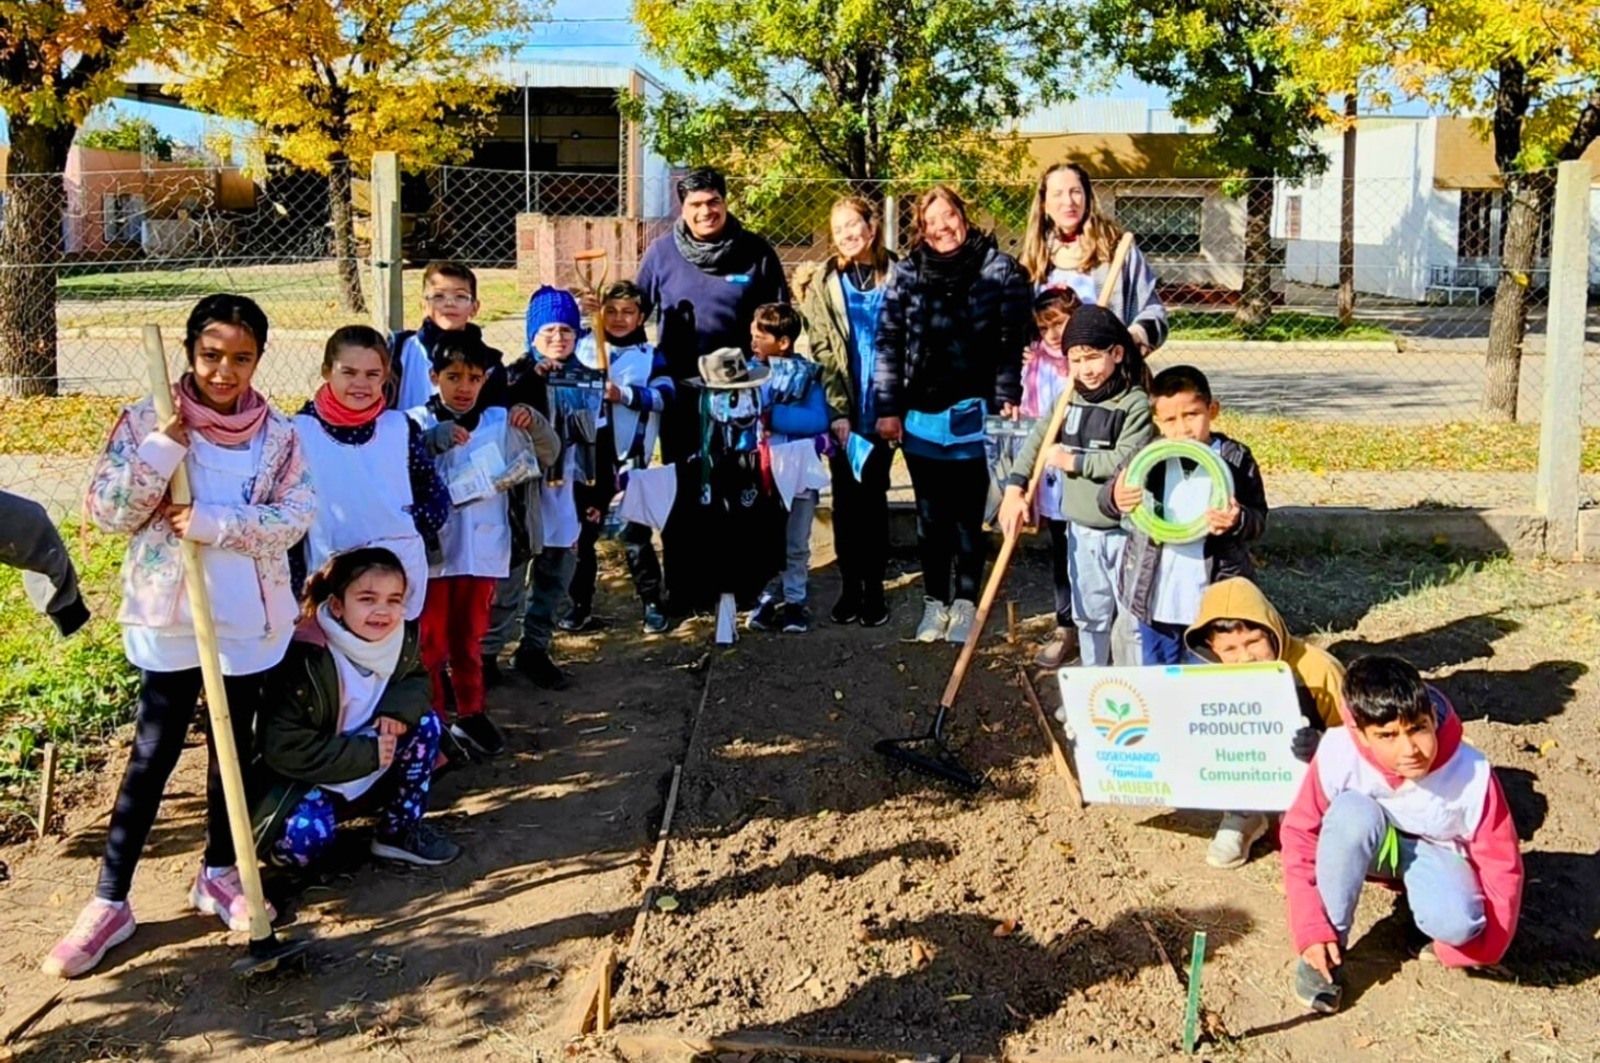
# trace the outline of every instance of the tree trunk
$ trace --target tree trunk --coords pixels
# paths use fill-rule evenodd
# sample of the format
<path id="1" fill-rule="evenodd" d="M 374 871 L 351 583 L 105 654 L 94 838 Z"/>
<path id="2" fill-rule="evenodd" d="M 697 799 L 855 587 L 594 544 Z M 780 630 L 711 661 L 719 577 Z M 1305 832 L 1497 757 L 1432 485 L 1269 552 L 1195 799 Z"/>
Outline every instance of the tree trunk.
<path id="1" fill-rule="evenodd" d="M 56 280 L 62 252 L 62 228 L 65 200 L 63 174 L 74 130 L 39 128 L 13 112 L 11 118 L 9 163 L 3 223 L 0 227 L 0 395 L 14 397 L 56 395 L 58 386 L 56 318 Z"/>
<path id="2" fill-rule="evenodd" d="M 353 219 L 351 169 L 348 160 L 336 160 L 328 178 L 329 216 L 332 233 L 332 251 L 337 265 L 341 306 L 346 311 L 356 314 L 367 314 L 367 307 L 361 283 L 361 265 L 357 256 Z"/>
<path id="3" fill-rule="evenodd" d="M 1344 104 L 1345 125 L 1343 141 L 1339 258 L 1339 281 L 1337 317 L 1341 326 L 1348 326 L 1353 321 L 1355 306 L 1354 265 L 1354 204 L 1357 139 L 1356 133 L 1357 101 L 1355 94 L 1346 94 Z"/>
<path id="4" fill-rule="evenodd" d="M 1234 320 L 1246 332 L 1257 329 L 1267 321 L 1272 312 L 1272 283 L 1274 255 L 1271 243 L 1271 221 L 1275 198 L 1274 180 L 1269 178 L 1250 178 L 1246 195 L 1246 227 L 1243 284 Z"/>
<path id="5" fill-rule="evenodd" d="M 1504 237 L 1501 252 L 1501 266 L 1489 330 L 1482 409 L 1486 419 L 1513 423 L 1517 417 L 1522 350 L 1527 321 L 1528 297 L 1538 246 L 1539 219 L 1553 188 L 1553 177 L 1548 174 L 1507 173 L 1504 196 Z"/>

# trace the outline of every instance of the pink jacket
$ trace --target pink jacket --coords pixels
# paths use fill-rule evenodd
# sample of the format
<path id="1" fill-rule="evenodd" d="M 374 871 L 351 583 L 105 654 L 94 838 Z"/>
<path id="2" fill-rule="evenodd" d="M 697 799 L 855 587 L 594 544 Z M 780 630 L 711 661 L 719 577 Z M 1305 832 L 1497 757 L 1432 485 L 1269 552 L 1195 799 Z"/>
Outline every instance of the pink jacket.
<path id="1" fill-rule="evenodd" d="M 154 513 L 167 494 L 169 482 L 187 451 L 157 430 L 158 414 L 148 398 L 123 410 L 95 467 L 85 501 L 85 513 L 102 531 L 132 535 L 122 568 L 123 599 L 118 622 L 151 627 L 170 626 L 177 615 L 183 577 L 179 541 L 168 522 Z M 264 423 L 260 473 L 253 483 L 249 503 L 239 505 L 195 504 L 188 539 L 240 553 L 253 558 L 262 589 L 290 586 L 287 552 L 309 529 L 315 507 L 314 486 L 291 421 L 272 410 Z M 271 630 L 296 622 L 293 616 L 267 616 Z M 274 596 L 263 593 L 269 604 Z"/>
<path id="2" fill-rule="evenodd" d="M 1473 825 L 1468 836 L 1434 840 L 1455 843 L 1476 872 L 1484 899 L 1486 927 L 1478 937 L 1459 948 L 1435 941 L 1434 949 L 1442 964 L 1458 968 L 1498 963 L 1512 940 L 1519 916 L 1523 886 L 1523 870 L 1518 839 L 1503 792 L 1491 769 L 1486 783 L 1472 807 L 1460 810 Z M 1316 884 L 1316 852 L 1322 820 L 1333 797 L 1326 780 L 1330 773 L 1319 771 L 1320 751 L 1280 827 L 1282 862 L 1290 924 L 1297 953 L 1316 943 L 1336 942 L 1337 936 L 1326 916 Z M 1461 722 L 1443 694 L 1429 687 L 1439 717 L 1437 757 L 1430 776 L 1444 770 L 1456 757 L 1482 756 L 1463 743 Z M 1381 770 L 1364 745 L 1353 743 L 1364 764 L 1380 775 L 1385 785 L 1397 789 L 1404 780 Z M 1354 737 L 1355 725 L 1345 706 L 1340 704 L 1346 730 Z M 1452 817 L 1439 816 L 1441 823 Z"/>

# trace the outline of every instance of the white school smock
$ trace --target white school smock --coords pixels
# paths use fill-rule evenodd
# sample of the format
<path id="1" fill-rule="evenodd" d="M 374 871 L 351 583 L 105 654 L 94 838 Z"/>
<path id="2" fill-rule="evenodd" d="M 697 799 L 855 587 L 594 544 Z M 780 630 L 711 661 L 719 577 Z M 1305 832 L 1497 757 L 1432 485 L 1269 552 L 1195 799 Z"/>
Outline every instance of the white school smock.
<path id="1" fill-rule="evenodd" d="M 1319 745 L 1313 767 L 1327 800 L 1344 791 L 1356 791 L 1374 800 L 1397 830 L 1464 854 L 1480 823 L 1493 773 L 1483 753 L 1463 741 L 1449 761 L 1419 780 L 1402 780 L 1392 788 L 1382 772 L 1363 757 L 1347 727 L 1330 728 Z"/>
<path id="2" fill-rule="evenodd" d="M 496 491 L 490 495 L 453 508 L 440 534 L 442 561 L 430 566 L 430 578 L 469 576 L 501 579 L 510 574 L 511 536 L 508 500 L 504 491 Z M 441 476 L 447 483 L 460 471 L 470 465 L 473 452 L 493 444 L 499 447 L 503 460 L 509 459 L 510 435 L 506 409 L 491 408 L 483 411 L 467 443 L 448 450 L 437 459 L 436 465 Z M 410 411 L 409 415 L 425 429 L 432 429 L 439 421 L 426 407 Z"/>
<path id="3" fill-rule="evenodd" d="M 288 586 L 270 590 L 262 586 L 254 559 L 242 553 L 200 543 L 199 552 L 212 607 L 223 674 L 229 676 L 253 675 L 267 670 L 282 661 L 294 629 L 296 605 Z M 231 507 L 247 504 L 259 467 L 263 435 L 259 431 L 247 446 L 236 448 L 217 446 L 197 431 L 190 434 L 190 445 L 184 460 L 195 504 Z M 124 650 L 129 662 L 139 669 L 156 672 L 176 672 L 200 667 L 200 658 L 186 589 L 179 593 L 175 623 L 161 627 L 130 624 L 123 627 Z M 280 618 L 275 630 L 268 618 Z"/>
<path id="4" fill-rule="evenodd" d="M 341 735 L 370 735 L 375 741 L 378 733 L 372 722 L 376 714 L 376 708 L 387 685 L 387 680 L 372 672 L 368 672 L 330 646 L 329 651 L 335 663 L 340 689 L 339 721 Z M 335 793 L 349 801 L 362 796 L 390 767 L 381 767 L 367 775 L 347 782 L 318 784 L 320 788 Z"/>
<path id="5" fill-rule="evenodd" d="M 619 463 L 627 459 L 639 428 L 641 418 L 645 418 L 641 450 L 640 466 L 647 465 L 654 454 L 659 424 L 659 413 L 632 409 L 621 403 L 611 403 L 611 424 Z M 613 346 L 608 343 L 608 380 L 624 391 L 647 389 L 654 370 L 655 357 L 653 348 L 648 344 Z M 588 368 L 598 370 L 598 355 L 594 338 L 591 334 L 580 340 L 576 350 L 577 359 Z"/>
<path id="6" fill-rule="evenodd" d="M 408 336 L 399 353 L 400 371 L 399 390 L 395 405 L 397 410 L 410 410 L 424 406 L 436 390 L 430 379 L 431 363 L 419 331 Z"/>
<path id="7" fill-rule="evenodd" d="M 389 410 L 377 417 L 372 438 L 362 445 L 344 444 L 333 438 L 318 419 L 306 413 L 294 417 L 303 452 L 317 486 L 317 506 L 305 542 L 308 573 L 318 571 L 331 555 L 362 547 L 382 547 L 396 554 L 406 574 L 405 619 L 414 620 L 421 616 L 425 600 L 428 571 L 426 547 L 410 513 L 413 500 L 409 467 L 409 422 L 404 414 Z"/>
<path id="8" fill-rule="evenodd" d="M 574 548 L 580 538 L 581 526 L 575 500 L 575 486 L 577 474 L 577 454 L 575 446 L 568 446 L 562 457 L 563 470 L 562 483 L 553 486 L 548 478 L 539 486 L 542 527 L 545 548 Z"/>
<path id="9" fill-rule="evenodd" d="M 1190 625 L 1198 618 L 1201 600 L 1208 583 L 1204 552 L 1207 539 L 1201 538 L 1190 543 L 1164 543 L 1159 552 L 1150 619 L 1159 623 Z M 1190 514 L 1208 509 L 1212 485 L 1209 474 L 1199 467 L 1186 476 L 1180 459 L 1170 458 L 1165 461 L 1163 513 Z"/>

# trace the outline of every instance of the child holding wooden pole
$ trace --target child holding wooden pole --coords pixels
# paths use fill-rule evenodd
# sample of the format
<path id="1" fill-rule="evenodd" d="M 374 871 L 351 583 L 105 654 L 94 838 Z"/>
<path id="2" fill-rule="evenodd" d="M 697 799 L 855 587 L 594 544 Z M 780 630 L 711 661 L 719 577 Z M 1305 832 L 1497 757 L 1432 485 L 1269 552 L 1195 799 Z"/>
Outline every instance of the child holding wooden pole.
<path id="1" fill-rule="evenodd" d="M 202 683 L 198 644 L 185 590 L 180 540 L 202 543 L 201 558 L 216 607 L 217 640 L 237 747 L 249 750 L 265 672 L 283 659 L 298 613 L 290 585 L 287 551 L 308 529 L 316 503 L 312 481 L 291 421 L 273 411 L 251 384 L 268 338 L 268 319 L 254 300 L 223 293 L 201 299 L 189 316 L 183 341 L 189 368 L 175 388 L 177 417 L 160 425 L 153 398 L 124 409 L 96 466 L 85 504 L 89 517 L 101 529 L 133 536 L 123 566 L 123 603 L 119 615 L 127 658 L 142 673 L 135 740 L 111 818 L 97 894 L 42 964 L 45 972 L 72 978 L 95 968 L 109 948 L 133 935 L 136 923 L 127 898 L 133 875 L 197 706 Z M 190 905 L 236 929 L 248 929 L 249 916 L 227 818 L 216 754 L 208 734 L 207 848 L 189 895 Z M 185 466 L 195 501 L 175 505 L 167 489 L 178 467 Z"/>

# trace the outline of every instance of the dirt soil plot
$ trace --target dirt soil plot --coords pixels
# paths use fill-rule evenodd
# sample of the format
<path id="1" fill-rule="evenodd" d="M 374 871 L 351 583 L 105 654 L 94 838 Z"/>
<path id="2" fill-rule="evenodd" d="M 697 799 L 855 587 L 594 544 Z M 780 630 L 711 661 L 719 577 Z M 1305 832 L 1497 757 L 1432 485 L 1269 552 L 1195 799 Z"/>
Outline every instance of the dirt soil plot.
<path id="1" fill-rule="evenodd" d="M 1470 738 L 1498 764 L 1525 842 L 1528 882 L 1523 928 L 1502 969 L 1472 977 L 1417 962 L 1389 897 L 1363 903 L 1347 1011 L 1327 1021 L 1305 1018 L 1287 990 L 1292 968 L 1276 854 L 1266 845 L 1242 872 L 1211 871 L 1202 863 L 1212 816 L 1069 806 L 1016 682 L 1031 645 L 1006 647 L 998 619 L 951 724 L 962 759 L 989 779 L 974 798 L 886 768 L 871 743 L 926 728 L 956 649 L 902 642 L 921 598 L 914 576 L 896 592 L 894 623 L 873 631 L 820 624 L 807 637 L 746 636 L 734 651 L 712 651 L 703 621 L 663 640 L 638 637 L 633 606 L 613 580 L 604 605 L 624 622 L 601 634 L 558 642 L 577 679 L 571 691 L 545 696 L 517 679 L 490 703 L 509 729 L 512 754 L 437 784 L 444 816 L 469 850 L 456 866 L 420 873 L 371 866 L 358 828 L 341 863 L 308 880 L 273 882 L 286 922 L 316 939 L 310 975 L 286 972 L 243 984 L 225 973 L 239 940 L 180 906 L 199 858 L 203 755 L 197 743 L 182 761 L 132 897 L 143 926 L 94 976 L 63 986 L 36 973 L 38 960 L 91 892 L 120 754 L 69 811 L 67 838 L 0 850 L 0 1036 L 61 990 L 60 997 L 5 1052 L 47 1060 L 243 1057 L 545 1060 L 563 1057 L 562 1021 L 599 949 L 628 942 L 673 763 L 686 765 L 662 892 L 672 910 L 653 910 L 640 954 L 625 966 L 614 1007 L 624 1035 L 782 1034 L 809 1042 L 941 1052 L 1162 1057 L 1179 1042 L 1190 934 L 1209 932 L 1204 999 L 1209 1054 L 1249 1060 L 1594 1060 L 1600 1039 L 1600 734 L 1599 730 L 1600 569 L 1349 557 L 1271 559 L 1262 580 L 1292 622 L 1344 657 L 1380 648 L 1409 655 L 1457 701 Z M 1034 554 L 1011 582 L 1026 618 L 1025 644 L 1044 631 L 1048 573 Z M 818 572 L 818 616 L 833 600 L 831 572 Z M 575 1054 L 612 1056 L 620 1041 L 589 1040 Z M 1057 694 L 1039 683 L 1048 712 Z"/>
<path id="2" fill-rule="evenodd" d="M 803 639 L 751 640 L 714 663 L 711 694 L 686 761 L 684 795 L 663 887 L 678 907 L 656 914 L 618 1004 L 622 1020 L 658 1034 L 776 1033 L 812 1042 L 926 1052 L 1162 1055 L 1179 1045 L 1192 931 L 1209 932 L 1203 1006 L 1212 1049 L 1250 1059 L 1594 1059 L 1600 1039 L 1600 946 L 1597 688 L 1584 663 L 1600 660 L 1600 572 L 1571 569 L 1341 561 L 1268 568 L 1263 579 L 1297 629 L 1332 628 L 1320 641 L 1342 657 L 1378 650 L 1409 655 L 1457 701 L 1471 739 L 1497 762 L 1527 845 L 1528 900 L 1521 934 L 1502 971 L 1472 977 L 1413 960 L 1391 898 L 1374 895 L 1363 902 L 1345 1014 L 1310 1022 L 1288 992 L 1292 963 L 1277 854 L 1266 845 L 1242 872 L 1213 871 L 1202 861 L 1215 816 L 1069 806 L 1016 684 L 1015 662 L 1027 656 L 992 637 L 953 720 L 967 765 L 990 773 L 986 791 L 968 800 L 914 776 L 892 775 L 868 750 L 875 739 L 925 728 L 955 650 L 899 642 L 900 626 L 865 632 L 824 627 Z M 1026 614 L 1043 612 L 1046 572 L 1032 567 L 1016 579 Z M 1054 688 L 1039 683 L 1048 712 L 1060 702 Z"/>

